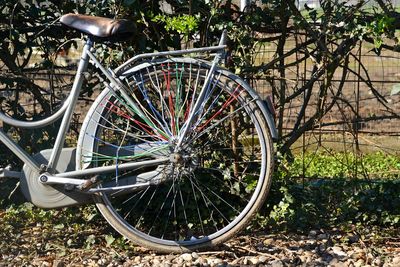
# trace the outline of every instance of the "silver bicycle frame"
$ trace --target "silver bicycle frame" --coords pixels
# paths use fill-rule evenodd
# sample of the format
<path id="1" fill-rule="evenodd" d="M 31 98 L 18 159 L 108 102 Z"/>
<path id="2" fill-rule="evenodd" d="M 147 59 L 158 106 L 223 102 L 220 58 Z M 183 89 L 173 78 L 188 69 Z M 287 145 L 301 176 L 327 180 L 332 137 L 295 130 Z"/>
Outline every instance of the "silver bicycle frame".
<path id="1" fill-rule="evenodd" d="M 73 113 L 76 105 L 84 78 L 84 74 L 87 70 L 90 59 L 93 65 L 100 69 L 110 82 L 111 88 L 118 90 L 124 95 L 128 94 L 123 84 L 116 78 L 121 73 L 137 61 L 146 58 L 206 52 L 215 51 L 222 51 L 226 46 L 222 40 L 218 46 L 183 50 L 162 52 L 142 54 L 132 58 L 113 71 L 103 67 L 92 52 L 93 42 L 89 39 L 86 43 L 83 49 L 72 88 L 69 96 L 59 111 L 45 119 L 33 122 L 26 122 L 13 119 L 0 112 L 0 120 L 12 126 L 31 129 L 43 127 L 52 123 L 62 117 L 62 120 L 51 155 L 47 164 L 44 168 L 37 163 L 34 158 L 30 155 L 16 143 L 0 128 L 0 141 L 6 145 L 14 154 L 33 170 L 39 171 L 46 171 L 50 173 L 55 173 L 60 156 Z M 55 176 L 62 177 L 68 177 L 73 178 L 88 175 L 93 175 L 114 170 L 117 166 L 94 167 L 89 170 L 80 170 L 64 173 L 59 173 Z M 144 166 L 159 165 L 170 160 L 168 157 L 155 160 L 149 160 L 138 163 L 127 163 L 118 165 L 118 169 L 131 169 Z M 218 53 L 213 62 L 214 69 L 220 57 L 220 53 Z M 190 122 L 185 129 L 184 134 L 180 137 L 180 141 L 182 141 L 186 132 L 190 125 Z M 130 104 L 135 106 L 134 102 Z M 225 41 L 225 37 L 221 38 Z"/>

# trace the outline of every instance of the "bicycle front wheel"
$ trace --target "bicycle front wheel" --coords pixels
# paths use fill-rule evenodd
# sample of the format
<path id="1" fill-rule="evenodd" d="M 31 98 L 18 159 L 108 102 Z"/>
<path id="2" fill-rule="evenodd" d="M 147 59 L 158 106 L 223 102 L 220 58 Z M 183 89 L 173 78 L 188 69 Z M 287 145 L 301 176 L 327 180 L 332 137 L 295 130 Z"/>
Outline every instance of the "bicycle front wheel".
<path id="1" fill-rule="evenodd" d="M 82 129 L 78 154 L 78 165 L 82 168 L 111 165 L 117 166 L 114 173 L 101 176 L 103 192 L 94 198 L 101 213 L 116 230 L 136 243 L 159 251 L 178 252 L 194 250 L 217 244 L 230 238 L 246 225 L 265 200 L 270 185 L 273 161 L 273 147 L 266 121 L 261 111 L 258 97 L 242 80 L 227 71 L 218 69 L 213 73 L 209 85 L 203 86 L 210 68 L 209 64 L 189 59 L 178 59 L 146 63 L 128 73 L 123 81 L 129 90 L 125 95 L 107 88 L 97 99 Z M 178 149 L 177 143 L 192 114 L 195 119 Z M 204 86 L 207 91 L 198 111 L 192 111 L 200 92 Z M 118 168 L 125 163 L 134 162 L 139 163 L 156 162 L 131 169 Z M 128 187 L 134 183 L 138 187 Z"/>

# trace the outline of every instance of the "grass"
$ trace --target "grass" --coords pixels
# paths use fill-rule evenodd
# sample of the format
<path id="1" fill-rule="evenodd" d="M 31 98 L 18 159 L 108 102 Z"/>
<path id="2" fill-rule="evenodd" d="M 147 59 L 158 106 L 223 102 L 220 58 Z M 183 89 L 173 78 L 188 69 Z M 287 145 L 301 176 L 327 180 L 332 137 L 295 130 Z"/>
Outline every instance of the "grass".
<path id="1" fill-rule="evenodd" d="M 329 178 L 352 179 L 352 178 L 377 180 L 386 179 L 393 180 L 400 179 L 400 156 L 396 155 L 386 154 L 382 152 L 376 152 L 362 155 L 358 155 L 354 153 L 334 152 L 321 152 L 311 153 L 309 152 L 301 156 L 294 157 L 294 161 L 288 164 L 288 172 L 291 177 L 324 178 Z"/>

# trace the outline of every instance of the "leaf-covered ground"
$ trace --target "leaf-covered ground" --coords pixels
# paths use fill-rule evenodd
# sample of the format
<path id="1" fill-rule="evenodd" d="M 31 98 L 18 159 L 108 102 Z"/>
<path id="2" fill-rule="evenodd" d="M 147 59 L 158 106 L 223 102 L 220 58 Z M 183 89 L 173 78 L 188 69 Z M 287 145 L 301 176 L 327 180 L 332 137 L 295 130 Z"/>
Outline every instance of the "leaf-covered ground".
<path id="1" fill-rule="evenodd" d="M 128 241 L 121 237 L 110 228 L 96 211 L 94 207 L 64 209 L 47 211 L 36 208 L 29 204 L 14 205 L 0 211 L 0 266 L 153 266 L 157 265 L 164 266 L 228 266 L 253 265 L 284 266 L 400 266 L 400 230 L 395 228 L 364 227 L 360 225 L 322 230 L 316 229 L 304 233 L 284 232 L 277 232 L 270 229 L 260 230 L 255 233 L 248 231 L 226 243 L 211 250 L 189 254 L 175 255 L 158 254 L 132 244 Z"/>

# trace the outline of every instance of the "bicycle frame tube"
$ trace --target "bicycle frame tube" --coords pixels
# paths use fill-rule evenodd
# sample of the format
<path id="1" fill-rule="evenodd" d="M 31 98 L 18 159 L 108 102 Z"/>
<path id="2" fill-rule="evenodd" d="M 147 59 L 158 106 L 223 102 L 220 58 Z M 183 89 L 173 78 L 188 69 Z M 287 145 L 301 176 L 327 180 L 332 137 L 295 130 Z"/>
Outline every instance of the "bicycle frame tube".
<path id="1" fill-rule="evenodd" d="M 61 177 L 74 178 L 82 176 L 88 176 L 88 175 L 92 176 L 94 175 L 107 173 L 114 172 L 117 167 L 119 171 L 126 170 L 130 170 L 139 168 L 143 167 L 154 166 L 158 166 L 164 163 L 168 163 L 170 159 L 168 158 L 159 158 L 161 159 L 145 160 L 147 161 L 138 162 L 134 162 L 124 163 L 117 166 L 117 165 L 104 166 L 92 168 L 90 168 L 82 170 L 71 171 L 57 174 L 54 175 L 57 177 Z"/>
<path id="2" fill-rule="evenodd" d="M 26 164 L 32 169 L 37 170 L 37 172 L 40 168 L 39 164 L 24 150 L 17 144 L 0 128 L 0 141 L 5 145 Z"/>
<path id="3" fill-rule="evenodd" d="M 0 121 L 2 121 L 6 123 L 7 124 L 17 127 L 24 128 L 28 128 L 32 129 L 36 128 L 40 128 L 50 124 L 62 117 L 66 109 L 69 105 L 70 101 L 70 95 L 66 100 L 63 105 L 57 112 L 46 118 L 42 120 L 36 121 L 23 121 L 14 119 L 8 116 L 1 112 L 0 113 Z"/>
<path id="4" fill-rule="evenodd" d="M 178 139 L 177 144 L 174 152 L 178 152 L 187 133 L 191 127 L 193 122 L 195 119 L 197 113 L 204 100 L 207 89 L 214 73 L 217 65 L 222 58 L 223 56 L 223 51 L 221 51 L 216 54 L 206 78 L 203 86 L 199 93 L 199 95 L 195 103 L 193 108 L 189 113 L 189 114 L 188 118 L 183 127 L 182 132 L 178 135 Z M 224 46 L 226 42 L 227 34 L 226 30 L 224 30 L 223 35 L 222 33 L 219 45 L 220 46 Z"/>
<path id="5" fill-rule="evenodd" d="M 47 171 L 52 172 L 56 169 L 59 158 L 63 147 L 67 132 L 69 128 L 71 119 L 79 96 L 80 91 L 84 78 L 84 73 L 87 69 L 89 61 L 88 53 L 90 53 L 90 49 L 93 45 L 93 43 L 89 38 L 83 49 L 77 72 L 74 81 L 70 95 L 71 99 L 63 117 L 59 131 L 47 166 Z"/>

